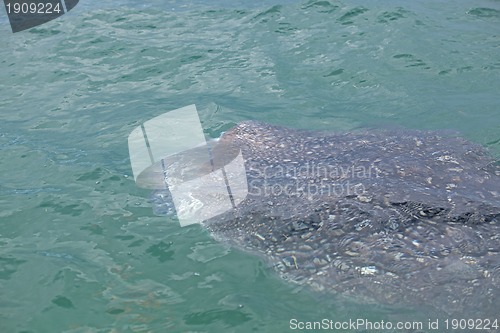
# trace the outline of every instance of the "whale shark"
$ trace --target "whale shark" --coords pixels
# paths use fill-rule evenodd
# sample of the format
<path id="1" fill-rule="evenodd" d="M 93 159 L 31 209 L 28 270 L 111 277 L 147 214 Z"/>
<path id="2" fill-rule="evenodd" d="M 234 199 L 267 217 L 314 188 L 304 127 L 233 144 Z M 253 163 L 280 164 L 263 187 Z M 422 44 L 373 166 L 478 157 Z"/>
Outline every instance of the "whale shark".
<path id="1" fill-rule="evenodd" d="M 500 304 L 500 165 L 482 146 L 470 142 L 451 132 L 412 130 L 383 130 L 367 129 L 354 132 L 336 133 L 288 128 L 255 121 L 244 121 L 225 132 L 211 149 L 214 157 L 221 166 L 241 152 L 244 159 L 248 189 L 247 197 L 233 209 L 203 222 L 203 226 L 217 240 L 240 250 L 262 257 L 284 280 L 307 286 L 315 292 L 330 294 L 369 304 L 401 305 L 435 310 L 447 316 L 465 316 L 469 318 L 485 318 L 498 315 Z M 172 207 L 166 191 L 155 191 L 152 198 L 156 213 L 161 214 Z"/>

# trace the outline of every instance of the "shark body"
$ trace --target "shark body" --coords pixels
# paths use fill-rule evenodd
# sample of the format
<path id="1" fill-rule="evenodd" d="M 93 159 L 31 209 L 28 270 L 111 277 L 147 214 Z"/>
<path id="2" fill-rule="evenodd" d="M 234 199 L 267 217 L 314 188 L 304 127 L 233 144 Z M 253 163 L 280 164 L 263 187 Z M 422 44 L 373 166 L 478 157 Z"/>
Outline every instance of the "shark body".
<path id="1" fill-rule="evenodd" d="M 456 136 L 424 131 L 366 131 L 354 133 L 324 133 L 286 128 L 253 121 L 241 123 L 224 133 L 213 149 L 213 154 L 222 161 L 231 159 L 240 150 L 244 158 L 249 194 L 235 209 L 205 221 L 204 225 L 215 238 L 234 247 L 263 257 L 284 279 L 310 287 L 322 293 L 330 293 L 361 301 L 435 309 L 445 315 L 481 317 L 497 315 L 500 307 L 500 167 L 482 147 Z"/>

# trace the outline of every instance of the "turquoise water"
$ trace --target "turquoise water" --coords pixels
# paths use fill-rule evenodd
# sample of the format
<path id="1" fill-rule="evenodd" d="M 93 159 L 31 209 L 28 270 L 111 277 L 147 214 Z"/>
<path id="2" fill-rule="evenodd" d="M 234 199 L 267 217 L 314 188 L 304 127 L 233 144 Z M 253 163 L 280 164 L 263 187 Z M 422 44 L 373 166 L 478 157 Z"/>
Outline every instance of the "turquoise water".
<path id="1" fill-rule="evenodd" d="M 172 109 L 196 103 L 207 136 L 215 137 L 239 121 L 254 119 L 300 128 L 343 131 L 366 127 L 385 127 L 458 130 L 465 137 L 488 148 L 500 160 L 500 1 L 352 1 L 348 2 L 308 1 L 255 2 L 201 1 L 185 3 L 177 1 L 153 1 L 145 4 L 128 1 L 82 1 L 72 12 L 56 20 L 24 32 L 12 34 L 3 8 L 0 12 L 0 308 L 0 332 L 290 332 L 289 319 L 309 320 L 362 318 L 385 319 L 387 314 L 382 307 L 345 304 L 330 296 L 321 297 L 282 282 L 261 260 L 225 247 L 212 240 L 200 226 L 180 228 L 177 222 L 153 215 L 148 199 L 149 190 L 139 189 L 132 179 L 127 143 L 128 133 L 141 123 Z"/>

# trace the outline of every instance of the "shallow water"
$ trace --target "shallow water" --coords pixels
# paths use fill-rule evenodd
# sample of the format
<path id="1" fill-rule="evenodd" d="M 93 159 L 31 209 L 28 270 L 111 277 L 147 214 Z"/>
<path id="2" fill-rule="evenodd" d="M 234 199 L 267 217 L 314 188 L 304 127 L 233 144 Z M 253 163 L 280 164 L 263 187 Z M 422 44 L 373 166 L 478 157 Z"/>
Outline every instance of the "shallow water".
<path id="1" fill-rule="evenodd" d="M 357 1 L 345 2 L 307 1 L 253 2 L 204 2 L 152 1 L 146 5 L 128 1 L 84 1 L 65 16 L 28 31 L 11 34 L 3 8 L 0 12 L 0 255 L 0 332 L 245 332 L 290 331 L 289 319 L 309 320 L 363 318 L 386 319 L 385 308 L 341 303 L 285 284 L 258 259 L 217 244 L 198 226 L 180 228 L 175 220 L 155 216 L 148 201 L 149 190 L 140 189 L 132 182 L 126 136 L 140 123 L 175 108 L 196 102 L 207 136 L 216 137 L 239 121 L 253 119 L 299 128 L 346 131 L 362 127 L 445 129 L 459 130 L 465 138 L 487 147 L 498 160 L 500 153 L 499 89 L 500 85 L 500 3 L 496 1 L 419 1 L 404 3 L 397 1 Z"/>

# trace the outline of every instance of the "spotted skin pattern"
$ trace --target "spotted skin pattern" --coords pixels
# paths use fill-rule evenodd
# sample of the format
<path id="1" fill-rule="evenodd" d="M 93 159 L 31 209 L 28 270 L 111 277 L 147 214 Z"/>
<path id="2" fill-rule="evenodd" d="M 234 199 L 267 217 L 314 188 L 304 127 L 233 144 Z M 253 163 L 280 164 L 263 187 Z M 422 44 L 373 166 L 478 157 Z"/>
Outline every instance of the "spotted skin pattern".
<path id="1" fill-rule="evenodd" d="M 451 133 L 403 130 L 370 130 L 348 133 L 314 132 L 281 127 L 248 120 L 225 132 L 213 150 L 215 166 L 222 165 L 242 151 L 250 193 L 235 209 L 204 222 L 205 226 L 216 239 L 248 252 L 262 256 L 284 279 L 307 286 L 323 294 L 328 293 L 362 302 L 429 308 L 446 315 L 486 318 L 497 315 L 500 307 L 500 167 L 481 146 L 469 142 Z"/>

